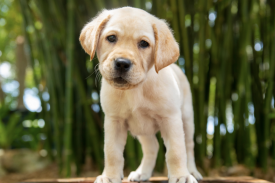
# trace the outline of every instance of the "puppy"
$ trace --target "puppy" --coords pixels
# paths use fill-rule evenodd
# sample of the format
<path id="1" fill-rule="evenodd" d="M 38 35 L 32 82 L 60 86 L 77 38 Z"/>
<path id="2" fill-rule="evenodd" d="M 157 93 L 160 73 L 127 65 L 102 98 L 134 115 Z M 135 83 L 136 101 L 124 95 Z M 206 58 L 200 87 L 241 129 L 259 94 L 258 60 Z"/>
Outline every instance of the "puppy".
<path id="1" fill-rule="evenodd" d="M 167 150 L 166 155 L 166 160 L 168 169 L 169 183 L 195 183 L 197 179 L 201 179 L 202 177 L 196 168 L 194 157 L 194 144 L 193 140 L 194 130 L 192 98 L 188 80 L 178 66 L 173 63 L 179 58 L 179 47 L 167 25 L 164 21 L 159 19 L 140 9 L 128 7 L 102 11 L 99 15 L 86 25 L 81 32 L 80 39 L 81 44 L 85 51 L 93 58 L 96 51 L 99 62 L 99 69 L 103 77 L 102 82 L 102 86 L 100 95 L 102 108 L 105 114 L 104 128 L 105 130 L 105 142 L 104 146 L 105 160 L 105 167 L 103 173 L 96 178 L 96 183 L 120 183 L 123 176 L 123 169 L 124 163 L 123 152 L 127 136 L 128 129 L 134 137 L 136 135 L 142 146 L 143 154 L 143 158 L 139 167 L 128 176 L 128 181 L 143 181 L 148 180 L 151 176 L 154 168 L 159 146 L 155 134 L 160 131 Z"/>

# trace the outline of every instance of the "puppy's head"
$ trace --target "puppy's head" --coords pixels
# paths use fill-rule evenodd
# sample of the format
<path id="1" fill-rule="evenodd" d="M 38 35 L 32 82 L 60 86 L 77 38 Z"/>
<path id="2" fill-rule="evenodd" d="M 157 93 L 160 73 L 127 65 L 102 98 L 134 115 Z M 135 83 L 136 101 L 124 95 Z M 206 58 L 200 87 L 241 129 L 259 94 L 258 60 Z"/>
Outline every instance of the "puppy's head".
<path id="1" fill-rule="evenodd" d="M 154 66 L 157 73 L 163 68 L 173 63 L 178 59 L 179 53 L 179 47 L 167 25 L 164 21 L 157 18 L 142 10 L 135 8 L 126 7 L 112 10 L 105 10 L 85 26 L 81 32 L 80 39 L 81 44 L 85 51 L 93 58 L 96 51 L 99 62 L 99 68 L 102 75 L 113 87 L 123 90 L 135 87 L 144 81 L 149 70 Z"/>

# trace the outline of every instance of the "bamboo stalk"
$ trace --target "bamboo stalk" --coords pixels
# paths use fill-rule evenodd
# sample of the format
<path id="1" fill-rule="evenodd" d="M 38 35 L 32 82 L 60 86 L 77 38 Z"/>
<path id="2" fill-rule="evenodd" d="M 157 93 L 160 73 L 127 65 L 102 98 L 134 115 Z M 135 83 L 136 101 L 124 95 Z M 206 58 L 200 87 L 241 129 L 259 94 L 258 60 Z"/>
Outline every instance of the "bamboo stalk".
<path id="1" fill-rule="evenodd" d="M 84 156 L 84 163 L 85 161 L 85 157 L 83 151 L 84 153 L 83 142 L 83 134 L 82 136 L 83 130 L 83 120 L 84 122 L 83 115 L 83 110 L 81 101 L 78 101 L 76 111 L 76 116 L 77 122 L 76 120 L 74 124 L 75 132 L 75 139 L 73 144 L 73 148 L 72 148 L 75 152 L 74 151 L 74 156 L 76 167 L 76 174 L 79 175 L 80 175 L 82 169 L 81 164 L 82 166 L 82 160 Z M 77 96 L 81 97 L 79 90 L 77 93 Z"/>
<path id="2" fill-rule="evenodd" d="M 275 165 L 274 161 L 275 159 L 275 137 L 274 139 L 275 135 L 275 123 L 274 118 L 271 122 L 272 126 L 273 124 L 273 129 L 271 126 L 271 132 L 270 136 L 273 137 L 272 140 L 272 156 L 274 163 L 273 161 L 273 166 Z M 271 50 L 274 50 L 275 50 L 275 18 L 273 17 L 272 35 L 271 40 L 272 45 L 271 46 Z M 271 53 L 271 58 L 270 62 L 273 62 L 273 82 L 275 79 L 274 69 L 275 65 L 274 67 L 275 56 L 275 52 L 273 51 Z M 275 96 L 274 82 L 273 83 L 273 101 Z M 269 112 L 271 113 L 272 108 Z M 274 107 L 273 110 L 274 112 Z"/>
<path id="3" fill-rule="evenodd" d="M 158 133 L 157 136 L 158 141 L 159 145 L 159 150 L 156 162 L 156 167 L 157 171 L 162 172 L 163 172 L 163 170 L 165 162 L 165 152 L 164 148 L 165 150 L 163 139 L 161 137 L 160 133 Z"/>
<path id="4" fill-rule="evenodd" d="M 191 63 L 192 61 L 190 56 L 189 43 L 188 33 L 186 28 L 185 25 L 185 13 L 186 15 L 184 1 L 180 0 L 178 0 L 179 13 L 180 29 L 182 34 L 181 39 L 182 46 L 181 47 L 181 51 L 183 54 L 185 61 L 185 69 L 186 75 L 188 79 L 190 84 L 191 90 L 193 90 L 192 73 L 192 67 Z"/>
<path id="5" fill-rule="evenodd" d="M 229 53 L 233 51 L 232 46 L 232 41 L 233 37 L 232 35 L 232 31 L 227 31 L 226 34 L 223 47 L 224 49 L 223 53 L 224 57 L 221 58 L 225 60 L 224 67 L 225 71 L 224 82 L 228 84 L 225 86 L 224 101 L 224 105 L 223 109 L 225 110 L 224 113 L 224 118 L 226 126 L 227 126 L 228 122 L 226 118 L 226 105 L 228 100 L 230 100 L 231 96 L 231 86 L 232 82 L 231 77 L 232 63 L 231 58 L 232 60 L 232 56 Z M 226 138 L 226 144 L 225 153 L 227 154 L 225 157 L 225 165 L 230 166 L 232 166 L 233 162 L 232 161 L 232 156 L 231 156 L 233 151 L 231 135 L 227 129 Z M 227 30 L 232 30 L 233 28 L 233 17 L 231 11 L 231 2 L 227 9 L 226 15 L 227 21 L 226 19 L 227 25 Z"/>
<path id="6" fill-rule="evenodd" d="M 177 4 L 176 0 L 170 0 L 171 5 L 171 9 L 173 13 L 172 24 L 173 30 L 174 32 L 174 36 L 177 42 L 181 41 L 180 40 L 179 28 L 178 23 L 179 25 L 178 16 L 178 11 Z"/>
<path id="7" fill-rule="evenodd" d="M 216 96 L 215 103 L 215 114 L 218 118 L 218 119 L 215 123 L 214 136 L 213 143 L 214 141 L 213 147 L 214 145 L 214 153 L 213 155 L 214 167 L 219 167 L 221 164 L 221 143 L 220 128 L 221 120 L 220 122 L 219 109 L 219 102 L 220 96 L 221 85 L 220 76 L 219 78 L 220 73 L 218 71 L 219 65 L 221 61 L 220 58 L 220 53 L 221 49 L 219 44 L 218 44 L 220 39 L 222 39 L 221 36 L 222 32 L 221 29 L 223 21 L 221 14 L 221 9 L 218 9 L 217 16 L 218 14 L 215 24 L 214 30 L 210 30 L 211 42 L 212 42 L 211 51 L 212 60 L 211 61 L 213 65 L 212 73 L 215 77 L 216 75 L 217 82 L 216 91 L 215 98 Z"/>
<path id="8" fill-rule="evenodd" d="M 125 147 L 126 157 L 126 161 L 131 171 L 134 171 L 137 167 L 136 163 L 138 163 L 134 160 L 136 160 L 136 156 L 135 151 L 134 141 L 133 137 L 132 137 L 129 132 L 127 139 L 127 142 Z"/>
<path id="9" fill-rule="evenodd" d="M 141 8 L 141 3 L 143 3 L 139 0 L 134 0 L 134 7 L 139 8 Z"/>
<path id="10" fill-rule="evenodd" d="M 103 148 L 104 147 L 100 148 L 99 140 L 100 134 L 97 132 L 94 120 L 91 115 L 90 106 L 87 101 L 86 96 L 85 88 L 83 83 L 83 79 L 81 79 L 80 74 L 78 70 L 75 70 L 75 76 L 77 87 L 79 90 L 80 97 L 84 110 L 85 120 L 87 120 L 87 126 L 88 136 L 86 137 L 89 144 L 91 143 L 92 150 L 95 158 L 94 159 L 98 168 L 101 170 L 103 169 L 103 155 L 102 157 L 103 152 Z M 90 153 L 89 148 L 88 149 L 88 153 Z"/>
<path id="11" fill-rule="evenodd" d="M 249 64 L 248 66 L 248 53 L 247 51 L 251 34 L 250 33 L 250 23 L 248 20 L 248 7 L 247 2 L 246 0 L 241 2 L 241 15 L 242 23 L 240 41 L 240 48 L 239 57 L 241 61 L 241 64 L 239 72 L 239 80 L 237 86 L 239 99 L 236 104 L 236 109 L 234 114 L 234 118 L 235 122 L 239 125 L 239 128 L 237 136 L 238 147 L 237 152 L 237 156 L 239 161 L 244 162 L 246 154 L 245 155 L 245 150 L 242 144 L 247 143 L 244 136 L 242 135 L 245 133 L 245 129 L 243 115 L 245 112 L 246 105 L 245 100 L 246 92 L 245 94 L 246 88 L 246 84 L 247 80 L 246 76 L 248 71 Z M 236 114 L 236 119 L 235 117 Z"/>
<path id="12" fill-rule="evenodd" d="M 267 88 L 265 96 L 264 107 L 263 112 L 264 110 L 264 125 L 263 130 L 264 128 L 263 135 L 263 152 L 261 162 L 262 160 L 262 167 L 266 172 L 267 170 L 267 163 L 268 155 L 270 144 L 270 140 L 269 136 L 270 132 L 270 119 L 268 116 L 270 112 L 271 106 L 272 95 L 274 88 L 274 79 L 275 65 L 274 61 L 275 56 L 274 51 L 275 45 L 274 47 L 275 36 L 275 32 L 273 28 L 272 35 L 272 43 L 270 40 L 270 38 L 266 37 L 267 40 L 266 43 L 269 42 L 269 45 L 266 46 L 268 46 L 271 44 L 273 45 L 269 47 L 274 49 L 267 50 L 269 49 L 265 49 L 265 54 L 264 63 L 269 61 L 270 68 L 269 69 L 268 75 Z M 270 30 L 270 25 L 267 29 L 268 33 Z M 274 20 L 274 24 L 273 27 L 274 29 L 275 22 Z"/>
<path id="13" fill-rule="evenodd" d="M 139 0 L 141 1 L 140 6 L 141 9 L 146 10 L 146 0 Z"/>
<path id="14" fill-rule="evenodd" d="M 244 156 L 244 162 L 246 165 L 248 167 L 252 169 L 253 168 L 255 164 L 254 162 L 254 158 L 252 155 L 252 150 L 251 133 L 249 121 L 249 110 L 248 110 L 251 100 L 251 90 L 250 92 L 251 85 L 251 81 L 249 69 L 249 64 L 247 64 L 246 77 L 245 88 L 246 92 L 245 99 L 245 118 L 246 116 L 245 123 L 244 134 L 245 134 L 244 138 L 245 142 L 244 151 L 245 155 Z"/>
<path id="15" fill-rule="evenodd" d="M 205 65 L 206 67 L 205 60 L 205 30 L 206 22 L 205 24 L 206 5 L 206 1 L 202 0 L 198 3 L 200 4 L 199 9 L 200 15 L 199 26 L 199 77 L 198 75 L 199 81 L 198 85 L 199 98 L 198 96 L 199 104 L 199 109 L 200 117 L 199 115 L 200 130 L 202 142 L 201 144 L 200 153 L 201 158 L 204 158 L 206 154 L 206 130 L 203 129 L 206 129 L 205 106 L 205 78 L 206 74 Z"/>
<path id="16" fill-rule="evenodd" d="M 65 167 L 63 175 L 67 176 L 67 177 L 71 175 L 71 170 L 72 146 L 71 142 L 72 134 L 72 126 L 73 118 L 72 109 L 73 81 L 73 76 L 72 74 L 74 55 L 74 7 L 75 5 L 74 0 L 68 0 L 67 6 L 68 20 L 67 27 L 67 35 L 68 39 L 66 51 L 67 51 L 67 59 L 66 80 L 66 92 L 65 113 L 65 121 L 64 142 L 64 147 L 63 152 Z"/>

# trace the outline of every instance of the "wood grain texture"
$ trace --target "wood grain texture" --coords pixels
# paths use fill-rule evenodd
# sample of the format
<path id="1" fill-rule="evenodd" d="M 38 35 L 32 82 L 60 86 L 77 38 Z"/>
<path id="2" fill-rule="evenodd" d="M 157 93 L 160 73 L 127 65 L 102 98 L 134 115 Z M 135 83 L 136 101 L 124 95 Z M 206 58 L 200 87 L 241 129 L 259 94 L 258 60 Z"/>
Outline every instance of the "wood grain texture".
<path id="1" fill-rule="evenodd" d="M 269 183 L 271 182 L 259 179 L 258 179 L 251 177 L 222 177 L 214 178 L 208 177 L 198 182 L 201 183 Z M 94 182 L 96 178 L 94 177 L 90 177 L 92 178 L 77 178 L 57 179 L 32 179 L 26 180 L 20 183 L 92 183 Z M 168 179 L 167 177 L 151 177 L 148 182 L 147 180 L 146 182 L 165 183 L 167 183 Z M 124 183 L 125 183 L 129 182 L 126 177 L 121 181 Z"/>

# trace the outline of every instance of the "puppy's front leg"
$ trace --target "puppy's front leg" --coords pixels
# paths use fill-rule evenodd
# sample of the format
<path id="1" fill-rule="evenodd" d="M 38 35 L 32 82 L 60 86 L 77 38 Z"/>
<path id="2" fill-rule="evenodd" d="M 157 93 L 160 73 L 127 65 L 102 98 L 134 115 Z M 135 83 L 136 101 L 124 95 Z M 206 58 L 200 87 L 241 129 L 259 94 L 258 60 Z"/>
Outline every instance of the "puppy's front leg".
<path id="1" fill-rule="evenodd" d="M 166 159 L 168 170 L 169 183 L 186 183 L 184 182 L 193 183 L 197 183 L 196 179 L 189 173 L 187 166 L 187 157 L 186 153 L 185 140 L 183 128 L 183 125 L 180 112 L 172 117 L 170 117 L 163 120 L 160 126 L 160 130 L 167 150 L 166 155 Z"/>
<path id="2" fill-rule="evenodd" d="M 123 178 L 123 169 L 124 163 L 123 152 L 127 137 L 127 130 L 125 126 L 124 122 L 116 120 L 113 119 L 107 116 L 105 116 L 105 120 L 104 124 L 105 134 L 104 152 L 105 158 L 105 167 L 103 172 L 101 176 L 98 176 L 95 182 L 96 183 L 121 183 L 121 179 Z"/>

